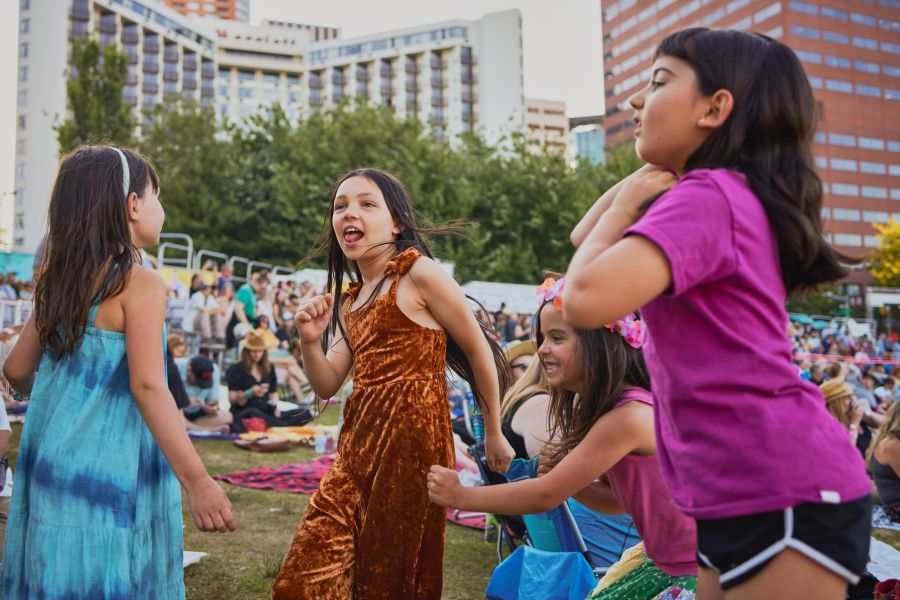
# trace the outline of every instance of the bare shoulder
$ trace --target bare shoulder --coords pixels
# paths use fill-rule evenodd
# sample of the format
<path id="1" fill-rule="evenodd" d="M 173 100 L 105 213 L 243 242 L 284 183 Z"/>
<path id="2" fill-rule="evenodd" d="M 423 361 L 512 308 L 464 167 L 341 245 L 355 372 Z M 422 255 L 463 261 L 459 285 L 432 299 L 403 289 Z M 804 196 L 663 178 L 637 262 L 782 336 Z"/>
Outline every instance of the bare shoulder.
<path id="1" fill-rule="evenodd" d="M 126 301 L 138 299 L 142 301 L 160 299 L 164 301 L 167 293 L 167 287 L 160 275 L 154 271 L 141 266 L 135 266 L 130 273 L 127 285 L 123 294 Z"/>
<path id="2" fill-rule="evenodd" d="M 453 286 L 458 287 L 458 283 L 434 260 L 426 256 L 422 256 L 414 262 L 409 271 L 410 278 L 418 285 L 422 285 L 426 287 L 441 286 Z"/>

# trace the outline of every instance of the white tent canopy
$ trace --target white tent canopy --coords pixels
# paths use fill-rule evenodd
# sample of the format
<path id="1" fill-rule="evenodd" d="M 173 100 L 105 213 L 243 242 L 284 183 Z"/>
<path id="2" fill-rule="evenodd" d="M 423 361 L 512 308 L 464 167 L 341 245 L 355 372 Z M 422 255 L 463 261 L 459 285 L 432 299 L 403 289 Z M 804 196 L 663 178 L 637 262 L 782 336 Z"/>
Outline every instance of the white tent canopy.
<path id="1" fill-rule="evenodd" d="M 534 314 L 539 305 L 539 299 L 536 293 L 537 285 L 533 285 L 478 281 L 471 281 L 462 285 L 463 290 L 470 296 L 481 302 L 491 312 L 499 310 L 501 303 L 506 303 L 506 313 Z"/>

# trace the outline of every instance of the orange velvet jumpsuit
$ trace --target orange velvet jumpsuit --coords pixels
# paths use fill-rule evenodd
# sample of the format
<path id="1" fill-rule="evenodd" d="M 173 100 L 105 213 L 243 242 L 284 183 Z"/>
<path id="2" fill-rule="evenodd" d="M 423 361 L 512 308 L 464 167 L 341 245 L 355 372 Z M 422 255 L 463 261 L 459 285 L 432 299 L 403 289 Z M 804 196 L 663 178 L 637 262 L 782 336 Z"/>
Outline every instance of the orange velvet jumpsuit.
<path id="1" fill-rule="evenodd" d="M 454 454 L 445 375 L 446 331 L 427 328 L 410 321 L 399 309 L 396 301 L 397 283 L 420 255 L 415 249 L 407 249 L 388 263 L 387 272 L 395 275 L 389 292 L 375 299 L 370 306 L 351 312 L 347 301 L 346 324 L 348 342 L 354 354 L 354 389 L 346 403 L 337 459 L 313 495 L 272 591 L 275 600 L 388 599 L 440 599 L 446 510 L 428 501 L 425 475 L 433 463 L 453 468 Z M 358 285 L 347 292 L 355 298 Z"/>

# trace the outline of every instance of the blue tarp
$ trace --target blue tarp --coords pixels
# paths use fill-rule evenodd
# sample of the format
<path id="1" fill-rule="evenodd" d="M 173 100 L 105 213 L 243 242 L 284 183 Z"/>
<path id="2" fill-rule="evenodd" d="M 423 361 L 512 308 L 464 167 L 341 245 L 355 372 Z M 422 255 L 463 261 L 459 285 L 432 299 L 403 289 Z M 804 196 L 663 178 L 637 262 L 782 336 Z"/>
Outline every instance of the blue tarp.
<path id="1" fill-rule="evenodd" d="M 34 254 L 17 252 L 0 252 L 0 273 L 5 274 L 11 272 L 15 272 L 18 280 L 23 281 L 30 281 L 33 277 L 33 268 Z"/>
<path id="2" fill-rule="evenodd" d="M 549 552 L 523 545 L 518 548 L 502 563 L 495 570 L 485 592 L 486 598 L 493 600 L 584 600 L 596 585 L 597 581 L 588 563 L 580 553 L 572 552 Z"/>

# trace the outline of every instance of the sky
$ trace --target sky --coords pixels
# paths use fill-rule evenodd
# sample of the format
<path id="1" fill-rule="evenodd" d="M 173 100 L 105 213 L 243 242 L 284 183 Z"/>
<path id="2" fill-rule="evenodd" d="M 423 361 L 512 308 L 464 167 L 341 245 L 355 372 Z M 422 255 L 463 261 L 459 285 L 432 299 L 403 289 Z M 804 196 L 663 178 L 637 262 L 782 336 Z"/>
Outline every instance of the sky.
<path id="1" fill-rule="evenodd" d="M 600 11 L 600 0 L 401 0 L 251 0 L 250 23 L 257 24 L 264 18 L 338 27 L 345 38 L 459 18 L 474 20 L 487 13 L 518 8 L 523 18 L 524 82 L 525 96 L 566 102 L 568 116 L 596 115 L 603 112 L 603 82 Z M 0 0 L 0 57 L 6 57 L 0 63 L 0 227 L 8 232 L 12 223 L 14 176 L 17 33 L 19 0 Z M 57 2 L 64 0 L 39 0 Z"/>

